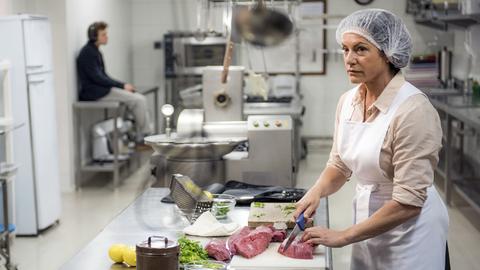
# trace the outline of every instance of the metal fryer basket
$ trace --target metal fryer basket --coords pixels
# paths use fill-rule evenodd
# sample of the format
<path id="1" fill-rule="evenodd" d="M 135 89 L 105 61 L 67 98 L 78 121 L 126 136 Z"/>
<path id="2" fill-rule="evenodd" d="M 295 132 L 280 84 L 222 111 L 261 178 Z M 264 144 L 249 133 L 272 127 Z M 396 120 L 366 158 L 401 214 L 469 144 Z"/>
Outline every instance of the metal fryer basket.
<path id="1" fill-rule="evenodd" d="M 190 222 L 194 222 L 203 212 L 210 211 L 213 205 L 213 200 L 207 197 L 201 188 L 196 185 L 189 177 L 179 174 L 174 174 L 171 179 L 170 186 L 171 196 L 174 201 L 178 207 L 189 220 Z"/>

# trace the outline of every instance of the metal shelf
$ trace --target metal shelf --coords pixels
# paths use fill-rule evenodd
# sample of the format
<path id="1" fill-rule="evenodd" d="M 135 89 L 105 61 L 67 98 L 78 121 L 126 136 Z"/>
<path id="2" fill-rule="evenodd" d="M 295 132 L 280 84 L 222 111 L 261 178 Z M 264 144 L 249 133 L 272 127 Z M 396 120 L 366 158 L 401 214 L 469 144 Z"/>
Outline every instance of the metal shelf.
<path id="1" fill-rule="evenodd" d="M 445 22 L 439 21 L 435 19 L 431 18 L 419 17 L 417 17 L 414 19 L 416 23 L 422 25 L 439 30 L 446 31 L 448 28 L 447 24 Z"/>
<path id="2" fill-rule="evenodd" d="M 438 15 L 440 14 L 430 15 L 425 14 L 421 15 L 417 15 L 414 19 L 416 23 L 422 25 L 439 30 L 447 31 L 450 26 L 464 29 L 469 27 L 473 25 L 480 24 L 480 14 L 471 14 L 467 15 L 459 14 L 454 14 Z"/>
<path id="3" fill-rule="evenodd" d="M 462 28 L 466 28 L 472 25 L 480 23 L 480 14 L 473 14 L 467 15 L 457 14 L 453 14 L 451 15 L 444 15 L 438 16 L 438 20 L 444 22 L 449 25 L 451 25 Z"/>

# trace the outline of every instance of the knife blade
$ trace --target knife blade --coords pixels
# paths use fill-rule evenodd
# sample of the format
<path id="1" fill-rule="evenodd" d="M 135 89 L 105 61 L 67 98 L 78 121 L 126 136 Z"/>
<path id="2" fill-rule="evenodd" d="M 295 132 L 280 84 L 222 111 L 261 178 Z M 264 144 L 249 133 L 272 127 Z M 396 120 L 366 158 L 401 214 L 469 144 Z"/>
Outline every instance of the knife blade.
<path id="1" fill-rule="evenodd" d="M 299 216 L 296 221 L 296 224 L 294 228 L 290 234 L 285 245 L 283 250 L 286 251 L 291 244 L 299 233 L 305 230 L 305 224 L 304 213 L 302 212 Z"/>

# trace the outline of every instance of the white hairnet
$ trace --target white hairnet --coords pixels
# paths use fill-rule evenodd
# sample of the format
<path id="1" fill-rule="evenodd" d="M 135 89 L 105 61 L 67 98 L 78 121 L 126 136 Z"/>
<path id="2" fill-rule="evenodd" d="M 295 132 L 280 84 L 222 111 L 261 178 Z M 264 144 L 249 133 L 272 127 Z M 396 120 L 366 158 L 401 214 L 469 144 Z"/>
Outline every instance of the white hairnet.
<path id="1" fill-rule="evenodd" d="M 354 12 L 341 21 L 336 31 L 336 38 L 338 43 L 342 45 L 342 38 L 345 33 L 354 33 L 360 35 L 365 38 L 374 45 L 386 55 L 388 59 L 395 67 L 400 68 L 407 66 L 412 50 L 412 43 L 410 35 L 404 23 L 399 17 L 388 11 L 381 9 L 367 9 Z"/>

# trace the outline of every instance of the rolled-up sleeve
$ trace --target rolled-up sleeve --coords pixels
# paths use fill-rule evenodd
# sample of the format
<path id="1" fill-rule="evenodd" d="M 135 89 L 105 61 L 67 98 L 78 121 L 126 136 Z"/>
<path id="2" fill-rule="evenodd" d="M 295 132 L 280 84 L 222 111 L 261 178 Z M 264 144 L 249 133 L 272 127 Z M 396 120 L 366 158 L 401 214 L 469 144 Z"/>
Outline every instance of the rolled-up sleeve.
<path id="1" fill-rule="evenodd" d="M 345 98 L 345 94 L 341 96 L 337 105 L 336 114 L 335 126 L 333 139 L 333 143 L 329 157 L 329 158 L 326 165 L 330 167 L 336 168 L 339 171 L 348 179 L 352 176 L 352 172 L 345 164 L 340 157 L 337 149 L 338 131 L 338 127 L 340 114 L 343 102 Z"/>
<path id="2" fill-rule="evenodd" d="M 425 96 L 417 97 L 406 101 L 397 112 L 397 116 L 391 124 L 393 134 L 392 149 L 392 162 L 394 175 L 393 180 L 394 185 L 393 190 L 392 199 L 400 203 L 413 206 L 422 207 L 427 197 L 427 188 L 433 184 L 434 172 L 438 162 L 438 154 L 441 147 L 442 130 L 438 114 Z"/>

